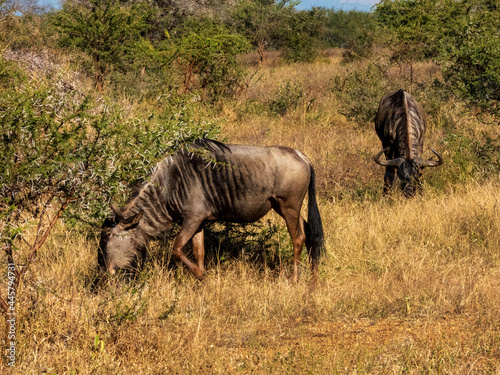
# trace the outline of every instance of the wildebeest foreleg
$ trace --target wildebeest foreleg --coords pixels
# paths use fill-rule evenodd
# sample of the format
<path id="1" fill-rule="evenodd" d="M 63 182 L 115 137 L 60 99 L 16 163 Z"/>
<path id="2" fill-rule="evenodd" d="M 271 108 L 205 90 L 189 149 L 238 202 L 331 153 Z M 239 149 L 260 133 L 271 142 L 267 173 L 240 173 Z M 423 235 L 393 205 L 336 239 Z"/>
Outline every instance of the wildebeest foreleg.
<path id="1" fill-rule="evenodd" d="M 200 280 L 204 280 L 204 270 L 199 267 L 200 261 L 198 259 L 198 265 L 194 264 L 191 260 L 188 259 L 182 250 L 183 248 L 190 239 L 193 239 L 193 246 L 194 252 L 199 254 L 199 240 L 203 238 L 202 230 L 199 229 L 204 220 L 199 221 L 199 220 L 193 221 L 185 220 L 181 227 L 180 231 L 175 240 L 173 246 L 173 253 L 177 258 L 183 262 L 186 267 Z"/>
<path id="2" fill-rule="evenodd" d="M 193 237 L 192 240 L 194 257 L 196 258 L 198 268 L 203 272 L 201 273 L 205 273 L 204 262 L 205 251 L 204 246 L 204 232 L 202 228 L 199 228 L 199 229 Z"/>

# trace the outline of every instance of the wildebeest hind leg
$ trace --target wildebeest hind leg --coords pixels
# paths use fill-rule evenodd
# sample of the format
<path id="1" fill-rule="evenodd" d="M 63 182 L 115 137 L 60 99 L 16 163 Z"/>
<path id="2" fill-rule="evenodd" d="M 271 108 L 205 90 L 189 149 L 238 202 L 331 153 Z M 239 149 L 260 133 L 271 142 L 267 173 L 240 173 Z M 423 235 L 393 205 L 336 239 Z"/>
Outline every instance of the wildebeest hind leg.
<path id="1" fill-rule="evenodd" d="M 293 281 L 296 282 L 298 281 L 298 273 L 301 256 L 302 249 L 306 238 L 305 234 L 304 225 L 305 221 L 300 214 L 300 204 L 298 209 L 293 207 L 288 207 L 281 202 L 278 202 L 279 207 L 274 209 L 284 218 L 289 232 L 292 239 L 293 248 L 294 252 L 293 273 Z"/>
<path id="2" fill-rule="evenodd" d="M 182 261 L 187 268 L 200 280 L 204 280 L 204 273 L 202 269 L 187 258 L 182 249 L 190 239 L 194 238 L 193 244 L 196 248 L 195 242 L 198 244 L 200 232 L 200 227 L 204 220 L 190 220 L 186 219 L 182 225 L 179 233 L 175 239 L 173 246 L 173 253 L 178 259 Z M 199 249 L 199 246 L 194 252 L 196 253 Z M 200 264 L 199 260 L 197 264 Z"/>

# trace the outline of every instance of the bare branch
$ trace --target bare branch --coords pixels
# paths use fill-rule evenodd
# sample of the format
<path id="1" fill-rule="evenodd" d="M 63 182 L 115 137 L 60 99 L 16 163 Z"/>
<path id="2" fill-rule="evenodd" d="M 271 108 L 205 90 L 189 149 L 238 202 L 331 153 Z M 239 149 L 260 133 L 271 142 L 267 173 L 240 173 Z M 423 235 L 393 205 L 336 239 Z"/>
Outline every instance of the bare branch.
<path id="1" fill-rule="evenodd" d="M 48 226 L 43 233 L 41 237 L 37 238 L 31 249 L 31 253 L 27 259 L 25 267 L 19 272 L 19 277 L 15 280 L 18 281 L 22 277 L 29 267 L 33 260 L 36 256 L 39 249 L 44 244 L 50 233 L 66 208 L 68 207 L 70 203 L 76 200 L 76 198 L 72 197 L 73 191 L 68 198 L 64 201 L 56 214 L 51 220 Z"/>

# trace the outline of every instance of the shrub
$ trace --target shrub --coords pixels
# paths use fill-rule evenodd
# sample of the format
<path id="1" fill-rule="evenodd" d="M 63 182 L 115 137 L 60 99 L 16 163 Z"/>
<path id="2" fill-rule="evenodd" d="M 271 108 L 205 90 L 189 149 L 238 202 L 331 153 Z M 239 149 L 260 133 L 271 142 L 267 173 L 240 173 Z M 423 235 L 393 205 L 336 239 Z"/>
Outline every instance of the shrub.
<path id="1" fill-rule="evenodd" d="M 277 98 L 270 101 L 269 106 L 270 111 L 274 113 L 282 116 L 286 114 L 290 111 L 294 109 L 303 102 L 304 98 L 304 91 L 300 83 L 294 84 L 287 80 L 286 84 L 280 86 L 277 91 Z"/>
<path id="2" fill-rule="evenodd" d="M 379 68 L 372 64 L 362 68 L 358 69 L 344 76 L 339 76 L 334 77 L 333 86 L 334 93 L 342 104 L 340 113 L 348 118 L 361 123 L 366 122 L 370 122 L 374 119 L 378 104 L 383 95 L 389 91 L 384 77 Z"/>
<path id="3" fill-rule="evenodd" d="M 442 63 L 445 81 L 451 89 L 467 102 L 491 113 L 497 117 L 500 113 L 500 40 L 499 36 L 500 16 L 497 5 L 489 0 L 464 0 L 458 1 L 448 0 L 444 1 L 430 0 L 384 0 L 376 7 L 376 14 L 380 22 L 393 31 L 399 42 L 395 43 L 394 56 L 399 58 L 415 60 L 427 58 L 434 58 Z"/>
<path id="4" fill-rule="evenodd" d="M 351 44 L 355 43 L 361 45 L 367 43 L 372 44 L 375 40 L 379 41 L 382 37 L 375 17 L 373 13 L 352 10 L 347 12 L 342 10 L 326 9 L 321 9 L 316 11 L 323 13 L 324 21 L 324 28 L 321 33 L 321 39 L 324 45 L 330 47 L 347 47 Z"/>
<path id="5" fill-rule="evenodd" d="M 343 62 L 346 63 L 370 57 L 373 53 L 373 41 L 366 37 L 360 36 L 355 39 L 347 41 L 344 49 L 342 53 Z"/>
<path id="6" fill-rule="evenodd" d="M 183 82 L 184 92 L 201 89 L 205 98 L 211 101 L 216 101 L 222 97 L 233 97 L 242 84 L 245 74 L 244 70 L 237 64 L 236 55 L 248 51 L 250 45 L 244 37 L 239 35 L 231 35 L 228 30 L 209 21 L 198 21 L 176 44 L 176 56 L 183 75 Z"/>
<path id="7" fill-rule="evenodd" d="M 441 58 L 444 63 L 444 77 L 460 96 L 468 102 L 499 117 L 500 115 L 500 37 L 499 33 L 500 27 L 500 13 L 497 6 L 486 0 L 473 0 L 466 2 L 470 9 L 461 19 L 456 20 L 455 32 Z"/>
<path id="8" fill-rule="evenodd" d="M 143 59 L 147 49 L 147 43 L 142 36 L 148 29 L 147 19 L 150 15 L 149 7 L 141 2 L 125 5 L 116 0 L 108 0 L 102 1 L 90 0 L 88 4 L 81 2 L 65 2 L 62 9 L 52 15 L 52 22 L 59 32 L 59 42 L 61 46 L 76 48 L 90 55 L 93 62 L 93 73 L 96 86 L 99 91 L 103 90 L 105 78 L 111 67 L 118 69 L 125 69 L 133 65 L 133 61 Z"/>
<path id="9" fill-rule="evenodd" d="M 321 24 L 319 20 L 313 12 L 297 12 L 290 16 L 285 28 L 281 32 L 281 37 L 282 43 L 281 47 L 285 61 L 290 62 L 311 62 L 316 60 L 319 52 L 318 39 L 320 34 Z"/>

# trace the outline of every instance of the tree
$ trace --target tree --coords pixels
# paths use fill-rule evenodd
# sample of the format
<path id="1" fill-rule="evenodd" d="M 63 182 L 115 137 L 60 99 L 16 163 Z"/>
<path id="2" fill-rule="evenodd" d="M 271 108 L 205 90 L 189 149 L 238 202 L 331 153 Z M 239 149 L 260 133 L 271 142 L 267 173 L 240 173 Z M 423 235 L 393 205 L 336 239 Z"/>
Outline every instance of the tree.
<path id="1" fill-rule="evenodd" d="M 41 40 L 41 15 L 48 6 L 39 6 L 35 0 L 0 0 L 0 44 L 8 46 L 9 49 L 28 48 L 37 48 L 46 41 Z"/>
<path id="2" fill-rule="evenodd" d="M 239 87 L 244 76 L 244 71 L 239 65 L 236 59 L 237 55 L 249 50 L 249 44 L 246 38 L 237 34 L 232 34 L 223 26 L 206 19 L 192 18 L 187 24 L 187 30 L 178 41 L 173 41 L 176 49 L 175 56 L 183 74 L 183 86 L 185 92 L 192 90 L 201 89 L 206 99 L 213 101 L 225 96 L 232 96 Z"/>
<path id="3" fill-rule="evenodd" d="M 150 11 L 146 3 L 140 1 L 123 4 L 117 0 L 91 0 L 87 2 L 68 1 L 64 3 L 62 10 L 55 12 L 53 18 L 53 23 L 58 29 L 60 33 L 60 45 L 66 47 L 75 47 L 90 55 L 93 61 L 95 83 L 98 91 L 103 91 L 105 75 L 111 67 L 119 67 L 126 63 L 127 59 L 134 58 L 142 58 L 138 52 L 147 49 L 147 43 L 143 37 L 148 28 L 148 19 L 150 15 Z"/>
<path id="4" fill-rule="evenodd" d="M 395 50 L 395 55 L 414 59 L 433 58 L 441 64 L 448 89 L 452 90 L 468 102 L 497 116 L 500 114 L 499 102 L 500 96 L 500 17 L 498 1 L 492 0 L 383 0 L 377 6 L 375 13 L 380 22 L 394 32 L 398 41 Z"/>
<path id="5" fill-rule="evenodd" d="M 150 27 L 148 35 L 151 41 L 159 41 L 165 39 L 165 30 L 171 38 L 176 38 L 178 32 L 183 30 L 187 21 L 191 18 L 204 18 L 220 24 L 224 24 L 229 19 L 238 0 L 150 0 L 150 8 L 155 8 L 154 15 L 149 21 Z"/>
<path id="6" fill-rule="evenodd" d="M 365 40 L 373 40 L 375 37 L 377 23 L 373 13 L 363 12 L 353 10 L 348 11 L 329 9 L 320 9 L 315 10 L 322 15 L 324 26 L 320 36 L 324 46 L 331 47 L 346 47 L 350 41 Z"/>
<path id="7" fill-rule="evenodd" d="M 492 0 L 463 0 L 462 5 L 464 12 L 463 16 L 455 21 L 455 28 L 448 44 L 442 54 L 444 77 L 459 94 L 463 98 L 482 109 L 490 112 L 498 117 L 500 112 L 500 4 Z"/>
<path id="8" fill-rule="evenodd" d="M 461 12 L 459 2 L 452 0 L 383 0 L 376 6 L 375 13 L 378 21 L 394 33 L 397 39 L 397 43 L 393 47 L 395 57 L 417 59 L 434 58 L 439 55 L 443 45 L 446 41 L 449 34 L 453 32 L 455 25 L 457 14 Z"/>
<path id="9" fill-rule="evenodd" d="M 339 47 L 344 48 L 343 59 L 352 60 L 364 58 L 371 56 L 373 52 L 373 46 L 376 40 L 381 44 L 383 39 L 382 33 L 373 13 L 356 11 L 354 10 L 348 11 L 320 8 L 315 10 L 321 19 L 323 25 L 319 38 L 323 47 Z"/>
<path id="10" fill-rule="evenodd" d="M 324 21 L 320 17 L 321 13 L 316 9 L 309 11 L 294 11 L 290 13 L 284 26 L 279 30 L 280 36 L 281 48 L 283 52 L 285 60 L 293 62 L 308 62 L 313 61 L 317 58 L 319 47 L 319 39 Z"/>
<path id="11" fill-rule="evenodd" d="M 260 65 L 264 62 L 266 50 L 273 42 L 277 37 L 281 28 L 286 27 L 287 15 L 290 14 L 297 2 L 289 0 L 276 1 L 274 0 L 243 0 L 238 5 L 233 15 L 234 28 L 240 33 L 248 38 L 252 44 L 258 51 Z"/>

